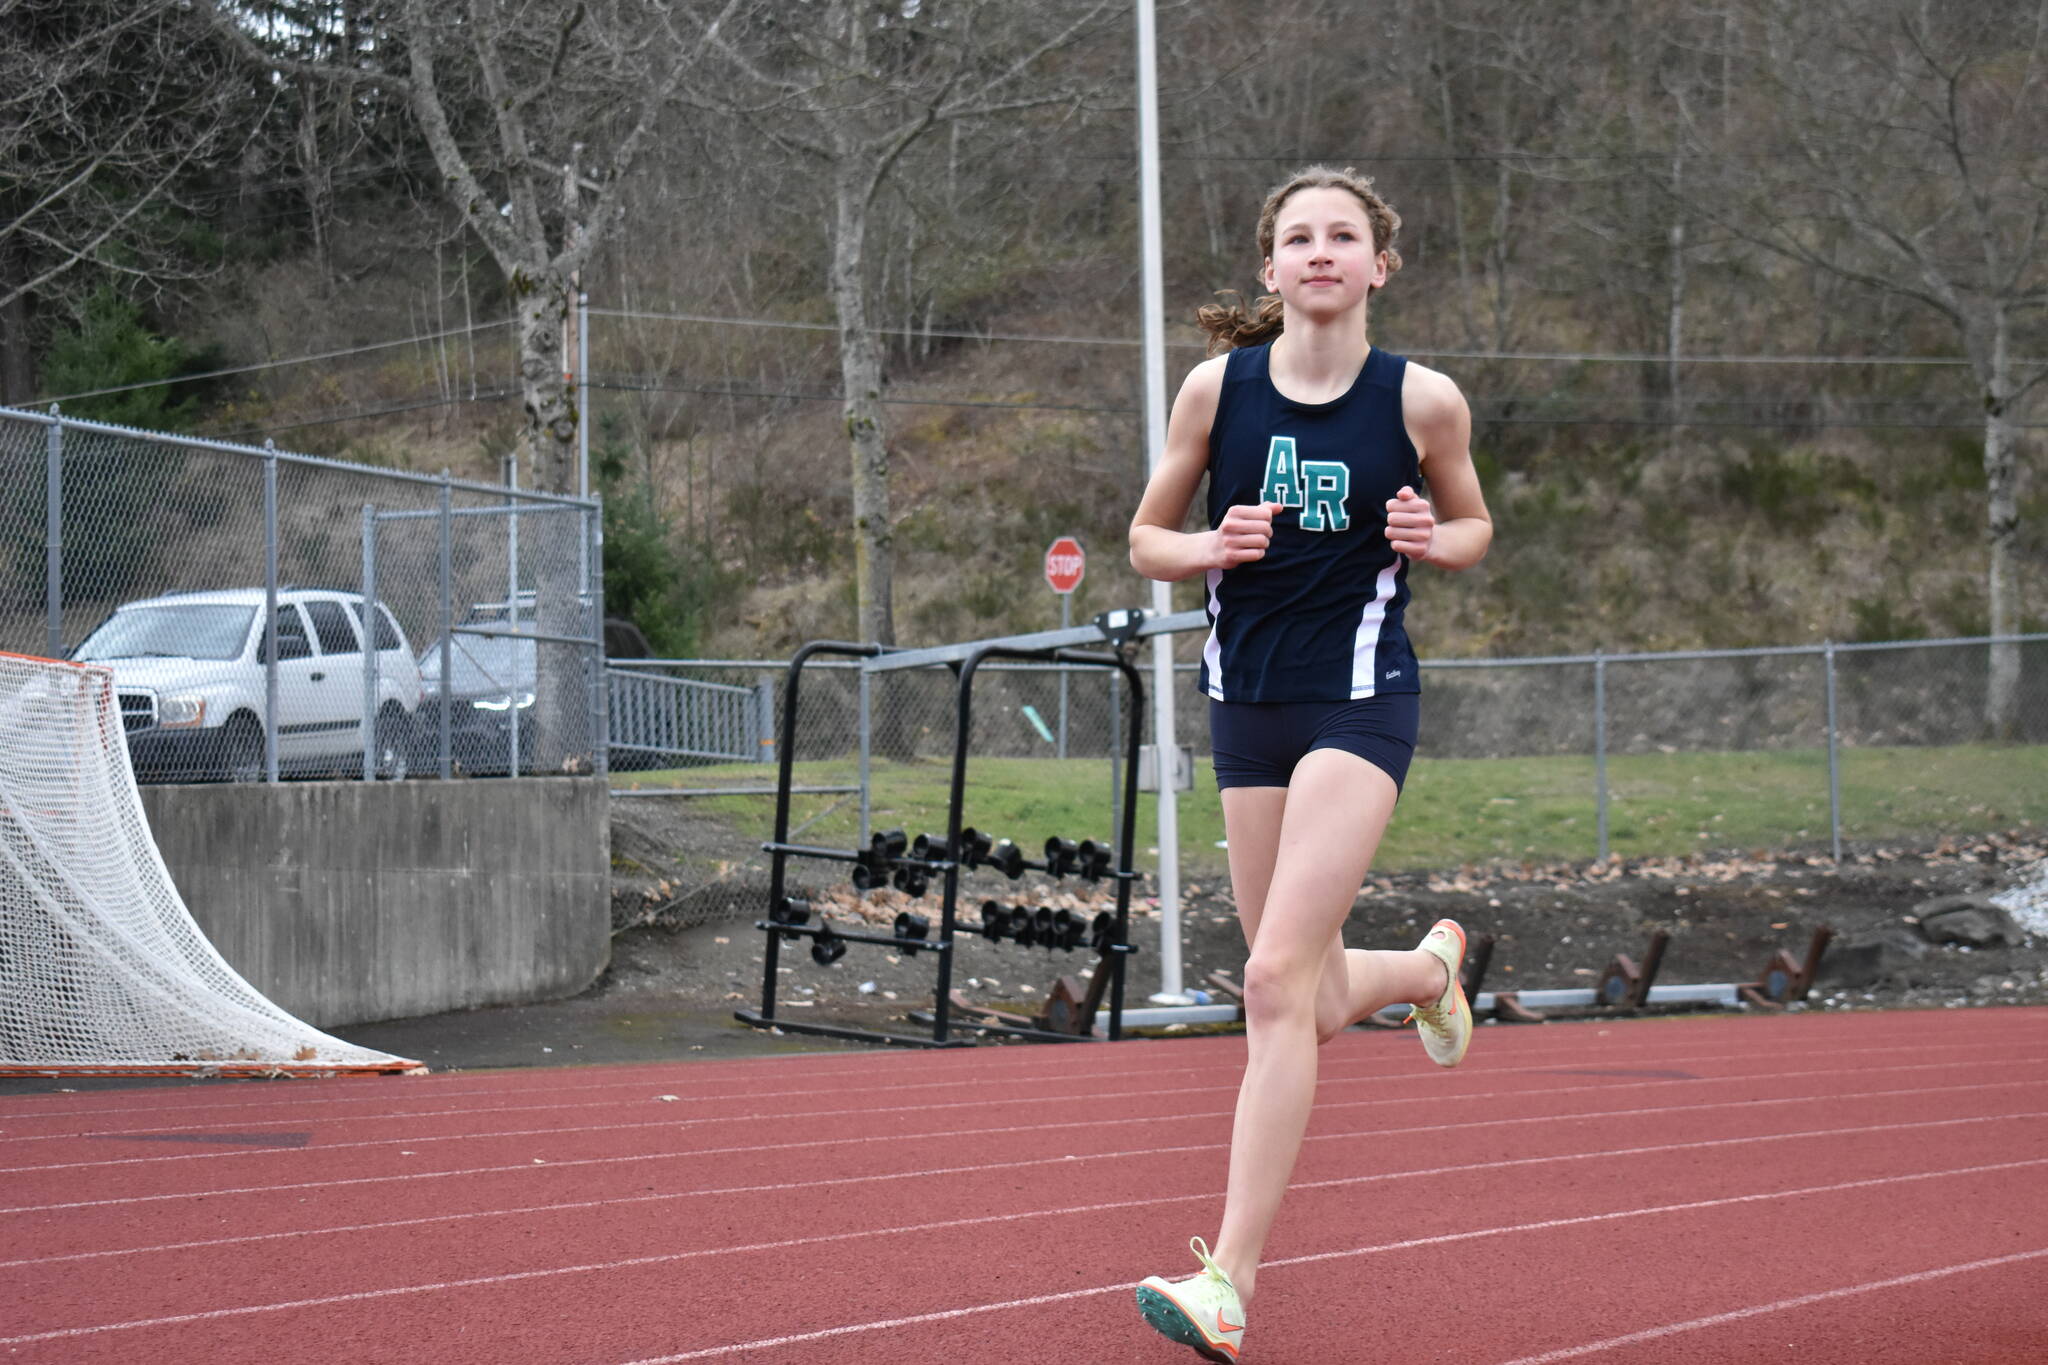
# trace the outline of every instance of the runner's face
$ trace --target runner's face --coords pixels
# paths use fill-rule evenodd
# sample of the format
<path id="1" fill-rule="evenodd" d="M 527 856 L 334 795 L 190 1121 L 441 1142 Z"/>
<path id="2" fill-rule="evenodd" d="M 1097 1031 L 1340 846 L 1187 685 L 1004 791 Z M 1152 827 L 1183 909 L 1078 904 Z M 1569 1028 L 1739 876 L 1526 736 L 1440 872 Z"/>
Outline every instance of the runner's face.
<path id="1" fill-rule="evenodd" d="M 1310 188 L 1291 195 L 1278 212 L 1273 250 L 1264 270 L 1266 288 L 1280 294 L 1290 307 L 1315 317 L 1334 316 L 1362 304 L 1371 289 L 1384 285 L 1388 273 L 1385 253 L 1376 250 L 1364 205 L 1349 191 L 1339 188 Z"/>

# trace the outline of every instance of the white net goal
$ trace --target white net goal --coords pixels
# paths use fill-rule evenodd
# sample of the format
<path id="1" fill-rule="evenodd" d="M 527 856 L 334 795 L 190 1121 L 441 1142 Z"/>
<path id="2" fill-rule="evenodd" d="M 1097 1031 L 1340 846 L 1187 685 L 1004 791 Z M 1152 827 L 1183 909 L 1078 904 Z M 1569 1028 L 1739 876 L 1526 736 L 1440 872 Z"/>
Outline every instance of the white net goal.
<path id="1" fill-rule="evenodd" d="M 298 1074 L 422 1070 L 417 1063 L 347 1043 L 295 1019 L 258 992 L 224 961 L 193 920 L 173 883 L 150 833 L 133 777 L 111 671 L 101 667 L 0 654 L 0 1074 Z"/>

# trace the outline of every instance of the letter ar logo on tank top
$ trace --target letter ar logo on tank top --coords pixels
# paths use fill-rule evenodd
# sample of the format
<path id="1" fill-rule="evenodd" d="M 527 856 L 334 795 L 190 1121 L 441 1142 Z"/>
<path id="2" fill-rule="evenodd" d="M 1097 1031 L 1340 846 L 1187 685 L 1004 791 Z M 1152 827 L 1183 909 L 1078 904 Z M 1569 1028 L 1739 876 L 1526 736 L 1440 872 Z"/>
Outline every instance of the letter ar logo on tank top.
<path id="1" fill-rule="evenodd" d="M 1300 522 L 1302 529 L 1317 532 L 1343 532 L 1351 527 L 1347 509 L 1350 475 L 1349 467 L 1341 461 L 1299 460 L 1294 437 L 1276 435 L 1271 438 L 1262 484 L 1262 500 L 1301 511 Z"/>

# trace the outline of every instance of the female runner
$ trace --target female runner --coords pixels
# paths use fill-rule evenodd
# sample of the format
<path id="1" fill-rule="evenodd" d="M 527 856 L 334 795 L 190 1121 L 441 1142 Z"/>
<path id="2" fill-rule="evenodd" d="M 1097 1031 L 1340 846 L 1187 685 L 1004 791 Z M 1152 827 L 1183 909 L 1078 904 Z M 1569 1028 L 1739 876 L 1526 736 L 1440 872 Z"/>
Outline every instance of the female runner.
<path id="1" fill-rule="evenodd" d="M 1447 1068 L 1463 1059 L 1473 1022 L 1459 982 L 1465 933 L 1453 920 L 1439 920 L 1412 951 L 1346 950 L 1340 932 L 1390 819 L 1413 752 L 1418 718 L 1418 668 L 1402 625 L 1411 564 L 1460 571 L 1483 558 L 1493 532 L 1469 452 L 1470 410 L 1448 377 L 1369 345 L 1368 301 L 1399 267 L 1396 214 L 1357 173 L 1312 166 L 1269 194 L 1257 223 L 1265 296 L 1250 316 L 1238 305 L 1201 310 L 1214 354 L 1188 374 L 1172 408 L 1165 449 L 1131 524 L 1130 561 L 1145 577 L 1172 582 L 1204 574 L 1211 629 L 1202 664 L 1235 900 L 1249 951 L 1243 979 L 1248 1058 L 1235 1114 L 1224 1216 L 1213 1250 L 1192 1238 L 1201 1271 L 1182 1281 L 1149 1276 L 1136 1289 L 1141 1312 L 1158 1331 L 1216 1361 L 1236 1361 L 1263 1247 L 1291 1175 L 1315 1095 L 1317 1045 L 1389 1004 L 1407 1001 L 1428 1057 Z M 1206 473 L 1209 531 L 1180 530 Z"/>

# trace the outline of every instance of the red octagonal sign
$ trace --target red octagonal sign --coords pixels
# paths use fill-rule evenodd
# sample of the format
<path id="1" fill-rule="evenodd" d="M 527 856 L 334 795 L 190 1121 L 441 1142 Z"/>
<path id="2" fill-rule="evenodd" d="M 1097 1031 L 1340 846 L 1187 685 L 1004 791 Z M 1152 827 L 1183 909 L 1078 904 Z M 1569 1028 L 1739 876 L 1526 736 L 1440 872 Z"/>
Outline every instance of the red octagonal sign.
<path id="1" fill-rule="evenodd" d="M 1085 552 L 1076 538 L 1064 536 L 1055 540 L 1046 551 L 1044 569 L 1046 578 L 1054 593 L 1071 594 L 1082 581 L 1085 571 Z"/>

